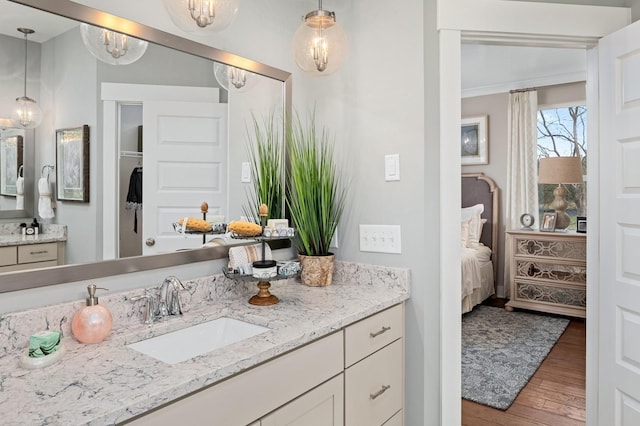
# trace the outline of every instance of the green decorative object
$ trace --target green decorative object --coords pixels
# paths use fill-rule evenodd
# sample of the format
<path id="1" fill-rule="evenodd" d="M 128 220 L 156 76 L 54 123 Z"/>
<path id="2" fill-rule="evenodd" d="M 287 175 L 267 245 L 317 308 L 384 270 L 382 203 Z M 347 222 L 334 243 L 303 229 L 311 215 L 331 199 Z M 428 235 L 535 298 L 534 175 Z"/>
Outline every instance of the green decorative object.
<path id="1" fill-rule="evenodd" d="M 253 186 L 253 191 L 247 193 L 247 206 L 242 207 L 244 215 L 253 219 L 255 223 L 260 223 L 260 216 L 257 208 L 262 204 L 269 206 L 269 214 L 267 219 L 277 219 L 284 218 L 284 190 L 283 171 L 284 167 L 283 144 L 281 132 L 275 121 L 275 117 L 272 113 L 260 120 L 252 114 L 252 128 L 247 130 L 247 148 L 251 166 L 251 175 Z"/>
<path id="2" fill-rule="evenodd" d="M 315 113 L 310 113 L 307 123 L 303 124 L 298 114 L 294 116 L 287 133 L 289 169 L 286 201 L 296 233 L 293 243 L 301 256 L 330 256 L 330 243 L 335 233 L 339 221 L 344 210 L 347 192 L 343 177 L 337 168 L 334 153 L 334 144 L 325 128 L 318 130 L 315 121 Z M 302 267 L 303 283 L 304 281 L 304 263 Z M 316 283 L 305 283 L 309 285 L 323 285 Z"/>

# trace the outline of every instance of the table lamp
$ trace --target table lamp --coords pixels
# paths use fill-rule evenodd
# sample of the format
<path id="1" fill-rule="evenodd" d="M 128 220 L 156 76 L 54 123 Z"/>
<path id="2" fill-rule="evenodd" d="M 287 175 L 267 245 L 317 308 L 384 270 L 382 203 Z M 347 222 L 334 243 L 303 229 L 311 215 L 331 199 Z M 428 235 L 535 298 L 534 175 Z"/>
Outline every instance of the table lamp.
<path id="1" fill-rule="evenodd" d="M 568 205 L 567 201 L 565 200 L 566 190 L 563 184 L 583 184 L 583 174 L 582 165 L 580 157 L 549 157 L 540 159 L 539 163 L 538 184 L 559 184 L 553 191 L 554 199 L 551 205 L 554 208 L 557 215 L 555 227 L 558 230 L 564 230 L 570 223 L 570 218 L 566 212 Z"/>

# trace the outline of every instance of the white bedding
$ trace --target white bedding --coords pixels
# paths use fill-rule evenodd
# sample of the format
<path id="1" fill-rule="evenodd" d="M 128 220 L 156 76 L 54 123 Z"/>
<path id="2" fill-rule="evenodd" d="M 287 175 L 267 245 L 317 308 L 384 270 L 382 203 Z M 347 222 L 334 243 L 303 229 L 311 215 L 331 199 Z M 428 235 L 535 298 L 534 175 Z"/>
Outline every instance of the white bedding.
<path id="1" fill-rule="evenodd" d="M 485 246 L 481 246 L 476 248 L 470 248 L 462 247 L 461 250 L 462 263 L 461 261 L 462 277 L 461 289 L 462 291 L 462 314 L 471 311 L 474 306 L 480 303 L 488 297 L 494 294 L 494 285 L 493 266 L 491 260 L 491 250 Z"/>

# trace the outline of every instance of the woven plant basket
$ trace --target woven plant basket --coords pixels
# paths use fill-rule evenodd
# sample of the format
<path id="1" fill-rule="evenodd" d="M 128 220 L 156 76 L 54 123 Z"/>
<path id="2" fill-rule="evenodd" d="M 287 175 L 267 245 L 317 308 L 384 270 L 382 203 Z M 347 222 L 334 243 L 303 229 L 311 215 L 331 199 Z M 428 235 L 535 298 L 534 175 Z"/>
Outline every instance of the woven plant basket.
<path id="1" fill-rule="evenodd" d="M 332 279 L 334 267 L 335 254 L 330 254 L 323 256 L 313 256 L 299 255 L 300 264 L 301 266 L 301 279 L 302 283 L 308 286 L 327 286 L 332 284 Z"/>

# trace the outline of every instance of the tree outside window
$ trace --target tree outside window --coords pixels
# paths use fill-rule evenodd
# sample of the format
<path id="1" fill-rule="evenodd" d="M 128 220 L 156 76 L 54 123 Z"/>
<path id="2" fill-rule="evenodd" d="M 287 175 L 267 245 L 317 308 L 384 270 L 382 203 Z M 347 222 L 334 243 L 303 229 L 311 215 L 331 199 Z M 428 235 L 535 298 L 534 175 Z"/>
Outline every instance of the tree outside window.
<path id="1" fill-rule="evenodd" d="M 546 157 L 558 157 L 575 156 L 581 158 L 585 182 L 587 173 L 587 110 L 585 105 L 572 106 L 543 109 L 538 110 L 537 132 L 538 136 L 538 159 Z M 571 218 L 571 223 L 567 229 L 576 229 L 576 217 L 581 216 L 586 216 L 586 184 L 565 184 L 567 191 L 566 201 L 570 204 L 566 212 Z M 553 200 L 553 190 L 557 185 L 545 184 L 539 184 L 539 199 L 540 213 L 551 210 L 550 205 Z"/>

